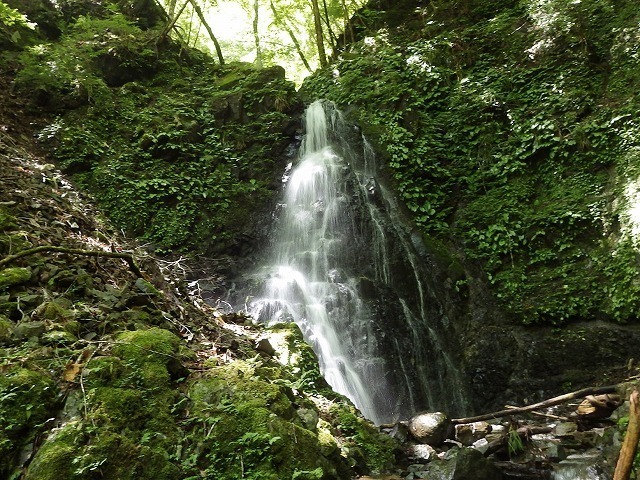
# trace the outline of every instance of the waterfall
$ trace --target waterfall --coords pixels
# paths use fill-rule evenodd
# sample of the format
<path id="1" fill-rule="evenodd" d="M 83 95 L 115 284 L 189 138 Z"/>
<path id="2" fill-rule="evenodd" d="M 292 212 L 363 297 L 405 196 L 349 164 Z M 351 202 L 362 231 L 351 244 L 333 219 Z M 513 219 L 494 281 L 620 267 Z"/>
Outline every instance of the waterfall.
<path id="1" fill-rule="evenodd" d="M 428 317 L 443 316 L 427 305 L 431 296 L 423 284 L 423 274 L 409 239 L 391 219 L 382 199 L 374 197 L 385 194 L 375 180 L 376 170 L 372 149 L 343 119 L 332 103 L 319 101 L 309 106 L 305 115 L 305 133 L 297 163 L 284 175 L 285 187 L 273 250 L 259 273 L 262 286 L 249 304 L 249 312 L 256 320 L 269 324 L 294 321 L 317 354 L 324 377 L 334 390 L 350 398 L 365 417 L 379 424 L 406 418 L 420 409 L 440 407 L 452 412 L 463 403 L 463 389 L 458 370 L 447 352 L 440 334 L 439 319 L 432 325 Z"/>

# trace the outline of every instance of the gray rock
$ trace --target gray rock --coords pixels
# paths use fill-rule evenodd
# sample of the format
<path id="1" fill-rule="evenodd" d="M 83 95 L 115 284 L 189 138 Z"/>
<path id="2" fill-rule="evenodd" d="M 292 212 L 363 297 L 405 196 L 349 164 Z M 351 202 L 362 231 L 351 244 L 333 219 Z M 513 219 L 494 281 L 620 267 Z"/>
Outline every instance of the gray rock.
<path id="1" fill-rule="evenodd" d="M 13 335 L 14 339 L 19 340 L 26 340 L 34 337 L 38 338 L 46 331 L 45 323 L 41 321 L 33 321 L 31 322 L 22 322 L 16 325 L 13 331 Z"/>
<path id="2" fill-rule="evenodd" d="M 429 445 L 425 444 L 417 444 L 409 447 L 408 451 L 407 453 L 409 457 L 415 461 L 427 462 L 436 457 L 437 453 L 434 448 Z"/>
<path id="3" fill-rule="evenodd" d="M 319 420 L 318 414 L 315 410 L 311 409 L 303 408 L 299 408 L 296 413 L 304 425 L 308 430 L 315 431 L 317 430 L 318 418 Z"/>
<path id="4" fill-rule="evenodd" d="M 557 424 L 554 430 L 556 436 L 561 437 L 573 437 L 576 432 L 577 432 L 578 428 L 576 423 L 572 422 L 564 422 Z"/>
<path id="5" fill-rule="evenodd" d="M 450 423 L 450 421 L 444 413 L 440 412 L 428 413 L 429 412 L 416 415 L 409 421 L 409 432 L 418 442 L 436 447 L 442 444 L 446 438 L 447 433 Z"/>

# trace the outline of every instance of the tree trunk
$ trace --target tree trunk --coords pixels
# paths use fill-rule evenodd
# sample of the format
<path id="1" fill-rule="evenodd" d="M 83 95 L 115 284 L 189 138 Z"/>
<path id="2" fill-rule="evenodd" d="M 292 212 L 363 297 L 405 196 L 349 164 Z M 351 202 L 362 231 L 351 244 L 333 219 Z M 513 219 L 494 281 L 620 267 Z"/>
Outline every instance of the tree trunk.
<path id="1" fill-rule="evenodd" d="M 351 43 L 355 41 L 355 37 L 352 24 L 351 23 L 349 17 L 348 9 L 345 0 L 341 0 L 342 10 L 343 8 L 344 27 L 343 36 L 344 34 L 343 49 L 347 44 L 349 39 L 347 37 L 347 33 L 349 33 Z"/>
<path id="2" fill-rule="evenodd" d="M 196 0 L 189 0 L 197 14 L 200 20 L 200 21 L 207 31 L 212 41 L 213 41 L 218 58 L 221 65 L 225 64 L 224 60 L 219 42 L 217 40 L 211 28 L 207 22 L 202 11 L 200 7 L 196 2 Z"/>
<path id="3" fill-rule="evenodd" d="M 318 0 L 311 0 L 313 14 L 315 34 L 320 66 L 325 68 L 328 64 L 325 51 L 323 34 L 322 27 L 322 21 L 319 7 Z"/>
<path id="4" fill-rule="evenodd" d="M 288 25 L 281 17 L 277 11 L 272 0 L 270 3 L 271 9 L 273 13 L 275 23 L 286 31 L 291 39 L 301 60 L 308 71 L 313 72 L 303 52 L 300 44 L 292 29 Z"/>
<path id="5" fill-rule="evenodd" d="M 177 0 L 171 0 L 169 1 L 168 10 L 168 14 L 170 18 L 170 19 L 174 19 L 175 10 L 176 8 Z"/>
<path id="6" fill-rule="evenodd" d="M 331 45 L 331 49 L 334 56 L 336 52 L 337 42 L 337 38 L 332 30 L 326 0 L 323 0 L 323 7 L 325 22 L 329 36 L 329 38 Z"/>
<path id="7" fill-rule="evenodd" d="M 640 438 L 640 400 L 638 391 L 634 390 L 630 396 L 630 409 L 629 422 L 614 474 L 613 480 L 629 480 L 631 473 Z"/>
<path id="8" fill-rule="evenodd" d="M 259 0 L 254 0 L 253 8 L 254 12 L 253 25 L 253 32 L 256 49 L 256 65 L 259 69 L 263 67 L 262 53 L 261 51 L 260 40 L 258 31 L 259 9 Z"/>

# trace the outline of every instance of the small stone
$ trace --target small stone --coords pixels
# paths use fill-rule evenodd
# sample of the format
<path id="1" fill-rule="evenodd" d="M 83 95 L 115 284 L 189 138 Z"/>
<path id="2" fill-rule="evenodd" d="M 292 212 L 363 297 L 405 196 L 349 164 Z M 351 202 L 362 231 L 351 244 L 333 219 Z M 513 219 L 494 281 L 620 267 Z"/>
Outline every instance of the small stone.
<path id="1" fill-rule="evenodd" d="M 77 338 L 72 334 L 66 331 L 62 330 L 54 330 L 47 332 L 43 335 L 41 340 L 42 344 L 47 345 L 70 345 L 76 342 Z"/>
<path id="2" fill-rule="evenodd" d="M 145 294 L 152 295 L 160 295 L 160 292 L 149 282 L 139 277 L 134 284 L 136 289 Z"/>
<path id="3" fill-rule="evenodd" d="M 425 444 L 417 444 L 409 447 L 408 452 L 408 456 L 415 461 L 427 462 L 436 456 L 437 454 L 434 448 L 429 445 Z"/>
<path id="4" fill-rule="evenodd" d="M 276 351 L 267 338 L 263 338 L 259 340 L 256 343 L 255 347 L 256 351 L 264 353 L 270 356 L 274 356 L 276 353 Z"/>
<path id="5" fill-rule="evenodd" d="M 492 426 L 486 422 L 476 422 L 472 423 L 462 424 L 455 425 L 455 439 L 459 442 L 466 446 L 470 446 L 476 441 L 485 437 L 492 431 Z"/>
<path id="6" fill-rule="evenodd" d="M 489 448 L 489 443 L 486 438 L 481 438 L 476 441 L 472 444 L 473 448 L 479 451 L 484 454 L 485 453 L 486 453 Z"/>

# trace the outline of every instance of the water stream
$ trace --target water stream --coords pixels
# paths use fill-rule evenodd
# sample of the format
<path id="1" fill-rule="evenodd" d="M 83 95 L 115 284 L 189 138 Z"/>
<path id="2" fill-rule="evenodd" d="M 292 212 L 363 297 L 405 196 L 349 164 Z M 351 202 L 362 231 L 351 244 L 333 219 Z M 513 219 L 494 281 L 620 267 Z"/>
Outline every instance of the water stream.
<path id="1" fill-rule="evenodd" d="M 315 102 L 306 110 L 305 133 L 297 162 L 285 176 L 284 200 L 281 205 L 274 245 L 264 266 L 256 274 L 261 285 L 249 303 L 249 312 L 256 320 L 269 324 L 294 321 L 318 355 L 322 373 L 334 390 L 350 398 L 366 417 L 376 423 L 386 423 L 411 416 L 416 410 L 441 407 L 453 413 L 464 405 L 464 387 L 447 341 L 443 339 L 446 321 L 425 280 L 425 272 L 408 236 L 389 210 L 394 203 L 376 181 L 376 167 L 372 149 L 353 127 L 345 123 L 339 111 L 330 102 Z"/>

